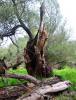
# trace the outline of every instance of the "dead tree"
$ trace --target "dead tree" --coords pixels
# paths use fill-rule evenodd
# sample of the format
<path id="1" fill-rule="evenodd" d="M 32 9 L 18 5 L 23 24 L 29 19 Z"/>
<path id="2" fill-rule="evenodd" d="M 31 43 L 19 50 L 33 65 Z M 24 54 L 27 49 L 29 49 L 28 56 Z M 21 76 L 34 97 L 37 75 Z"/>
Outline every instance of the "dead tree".
<path id="1" fill-rule="evenodd" d="M 39 29 L 37 34 L 33 40 L 29 40 L 25 49 L 24 50 L 24 58 L 26 66 L 28 73 L 35 76 L 39 76 L 46 77 L 50 76 L 51 71 L 51 67 L 47 65 L 47 63 L 44 56 L 44 51 L 45 41 L 46 43 L 48 33 L 47 32 L 45 28 L 44 22 L 44 18 L 45 10 L 44 3 L 42 3 L 40 10 L 40 24 Z"/>
<path id="2" fill-rule="evenodd" d="M 50 76 L 51 72 L 51 68 L 47 63 L 45 59 L 44 52 L 44 48 L 47 38 L 48 33 L 47 32 L 45 28 L 44 22 L 45 8 L 44 4 L 43 2 L 40 8 L 40 23 L 38 31 L 36 36 L 34 38 L 31 32 L 24 23 L 20 16 L 18 11 L 16 2 L 15 1 L 17 0 L 12 0 L 13 5 L 14 9 L 14 12 L 20 24 L 16 25 L 6 33 L 0 35 L 0 38 L 7 37 L 11 37 L 9 36 L 15 35 L 15 32 L 17 28 L 22 27 L 27 33 L 29 37 L 29 42 L 28 40 L 26 48 L 24 48 L 24 59 L 28 73 L 29 74 L 35 76 L 39 76 L 46 77 Z"/>

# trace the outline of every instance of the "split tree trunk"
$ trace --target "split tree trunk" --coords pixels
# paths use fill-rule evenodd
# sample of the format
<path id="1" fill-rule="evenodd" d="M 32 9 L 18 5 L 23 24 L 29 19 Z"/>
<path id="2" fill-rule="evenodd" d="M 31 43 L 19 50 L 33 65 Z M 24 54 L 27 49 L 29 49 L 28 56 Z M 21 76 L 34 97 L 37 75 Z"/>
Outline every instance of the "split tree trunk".
<path id="1" fill-rule="evenodd" d="M 47 39 L 47 32 L 45 28 L 45 24 L 44 26 L 43 21 L 44 17 L 43 19 L 45 11 L 44 4 L 42 4 L 40 10 L 40 24 L 38 32 L 34 39 L 28 41 L 26 48 L 24 50 L 24 58 L 26 66 L 28 73 L 34 76 L 45 77 L 49 77 L 51 72 L 51 67 L 49 66 L 48 65 L 45 59 L 44 54 L 44 49 L 45 43 Z"/>

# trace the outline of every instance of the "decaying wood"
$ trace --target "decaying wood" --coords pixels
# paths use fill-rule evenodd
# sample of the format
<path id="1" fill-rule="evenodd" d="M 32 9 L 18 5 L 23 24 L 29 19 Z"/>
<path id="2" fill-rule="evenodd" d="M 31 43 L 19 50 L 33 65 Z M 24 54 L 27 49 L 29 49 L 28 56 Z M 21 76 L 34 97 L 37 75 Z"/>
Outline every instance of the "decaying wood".
<path id="1" fill-rule="evenodd" d="M 29 94 L 31 95 L 25 96 L 25 95 L 18 99 L 16 100 L 45 100 L 43 99 L 41 98 L 43 97 L 44 98 L 45 95 L 49 93 L 54 93 L 59 92 L 65 90 L 69 87 L 69 83 L 71 82 L 67 81 L 62 81 L 64 82 L 59 82 L 55 84 L 51 85 L 47 85 L 39 87 L 31 93 Z"/>
<path id="2" fill-rule="evenodd" d="M 50 66 L 49 67 L 45 59 L 44 53 L 44 49 L 45 43 L 47 39 L 47 34 L 48 34 L 45 28 L 44 21 L 45 10 L 45 6 L 43 2 L 40 8 L 40 23 L 38 31 L 34 39 L 28 41 L 25 49 L 24 50 L 24 61 L 26 65 L 26 70 L 27 68 L 28 74 L 29 74 L 33 76 L 42 77 L 49 77 L 51 72 L 52 72 L 52 70 Z"/>
<path id="3" fill-rule="evenodd" d="M 49 94 L 50 95 L 53 95 L 50 93 L 54 93 L 52 94 L 60 92 L 65 90 L 69 87 L 70 83 L 69 81 L 62 81 L 62 79 L 56 76 L 56 77 L 49 78 L 44 80 L 44 78 L 40 83 L 38 80 L 39 84 L 28 83 L 26 84 L 16 86 L 12 86 L 1 88 L 0 89 L 0 100 L 6 100 L 6 98 L 11 98 L 9 100 L 12 98 L 16 97 L 19 98 L 17 97 L 21 97 L 17 100 L 44 100 L 45 95 L 48 99 Z M 10 75 L 8 74 L 5 76 L 10 77 L 8 76 L 12 77 L 15 75 L 13 74 Z M 26 78 L 27 76 L 31 78 L 31 76 L 27 75 Z M 36 78 L 34 81 L 36 80 L 36 82 L 37 82 Z M 15 100 L 16 100 L 16 98 L 14 99 Z"/>
<path id="4" fill-rule="evenodd" d="M 22 79 L 26 80 L 35 84 L 39 84 L 37 83 L 41 82 L 34 77 L 26 74 L 26 75 L 15 74 L 11 74 L 7 73 L 2 77 L 6 77 L 13 78 Z"/>
<path id="5" fill-rule="evenodd" d="M 57 75 L 49 78 L 47 78 L 42 80 L 42 84 L 46 84 L 50 85 L 55 84 L 59 82 L 62 82 L 63 80 L 61 76 Z"/>
<path id="6" fill-rule="evenodd" d="M 27 91 L 27 88 L 25 86 L 21 85 L 17 86 L 12 86 L 1 88 L 0 89 L 0 100 L 7 100 L 7 98 L 11 98 L 9 99 L 12 100 L 12 98 L 21 96 L 21 95 Z M 14 98 L 13 100 L 15 100 Z"/>

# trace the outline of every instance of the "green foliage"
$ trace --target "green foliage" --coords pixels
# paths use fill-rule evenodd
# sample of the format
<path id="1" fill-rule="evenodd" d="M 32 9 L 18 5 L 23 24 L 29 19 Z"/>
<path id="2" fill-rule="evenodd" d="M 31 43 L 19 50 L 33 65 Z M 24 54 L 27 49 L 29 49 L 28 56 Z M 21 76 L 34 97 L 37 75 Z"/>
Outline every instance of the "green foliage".
<path id="1" fill-rule="evenodd" d="M 20 80 L 16 79 L 12 78 L 14 79 L 10 78 L 3 78 L 3 80 L 0 76 L 0 87 L 4 87 L 10 85 L 22 84 L 22 82 Z"/>
<path id="2" fill-rule="evenodd" d="M 45 9 L 46 13 L 44 17 L 44 22 L 47 27 L 47 30 L 49 34 L 48 38 L 49 37 L 47 45 L 46 56 L 47 54 L 47 59 L 49 59 L 49 62 L 54 62 L 52 61 L 56 62 L 54 61 L 64 60 L 66 57 L 66 49 L 64 41 L 66 40 L 66 36 L 67 32 L 66 33 L 64 26 L 63 28 L 63 24 L 61 24 L 61 17 L 58 1 L 56 0 L 45 0 Z M 25 25 L 25 22 L 35 37 L 35 33 L 36 34 L 39 27 L 40 16 L 39 14 L 40 10 L 40 6 L 39 5 L 44 1 L 42 0 L 33 0 L 29 1 L 29 0 L 24 1 L 20 0 L 17 0 L 16 2 L 18 10 L 20 17 Z M 1 7 L 0 11 L 1 15 L 0 14 L 1 20 L 1 21 L 0 21 L 2 24 L 4 27 L 1 28 L 1 29 L 3 33 L 12 28 L 12 26 L 20 24 L 18 21 L 18 19 L 14 11 L 14 9 L 11 1 L 7 0 L 7 1 L 3 3 L 0 7 Z M 10 46 L 8 49 L 7 60 L 8 61 L 12 60 L 10 61 L 12 62 L 16 61 L 17 49 L 15 46 L 11 45 Z M 23 58 L 22 59 L 23 52 L 23 48 L 24 48 L 27 41 L 26 41 L 23 39 L 18 39 L 16 43 L 18 44 L 19 48 L 19 54 L 21 57 L 22 60 Z M 35 5 L 38 4 L 38 6 Z M 2 21 L 4 21 L 5 22 L 1 22 Z M 5 27 L 6 25 L 6 29 Z"/>
<path id="3" fill-rule="evenodd" d="M 18 49 L 17 49 L 17 47 L 12 44 L 9 45 L 9 47 L 6 48 L 0 48 L 0 60 L 1 58 L 6 57 L 6 60 L 5 60 L 7 62 L 6 64 L 8 64 L 8 66 L 10 66 L 9 64 L 15 64 L 17 60 L 17 56 L 20 58 L 20 62 L 21 60 L 23 61 L 24 58 L 23 53 L 24 52 L 24 49 L 26 47 L 26 44 L 28 40 L 28 37 L 27 36 L 26 37 L 19 38 L 16 40 L 16 43 L 18 45 Z M 18 51 L 17 51 L 18 50 Z"/>
<path id="4" fill-rule="evenodd" d="M 45 0 L 46 12 L 44 20 L 45 22 L 46 27 L 47 25 L 47 30 L 49 34 L 48 37 L 49 37 L 47 42 L 45 50 L 46 56 L 48 60 L 48 62 L 56 62 L 65 61 L 65 63 L 68 62 L 72 61 L 76 62 L 76 42 L 70 42 L 68 41 L 68 37 L 67 33 L 68 33 L 65 27 L 65 23 L 61 21 L 61 16 L 58 2 L 56 1 L 58 0 Z M 36 4 L 40 5 L 41 4 L 43 0 L 22 0 L 16 0 L 16 2 L 20 18 L 21 18 L 24 24 L 28 24 L 27 25 L 34 35 L 37 33 L 37 30 L 39 26 L 39 10 L 40 10 L 39 6 L 37 7 L 36 8 Z M 3 1 L 5 0 L 1 0 L 0 3 L 0 23 L 1 29 L 0 27 L 1 34 L 5 33 L 11 29 L 14 25 L 16 25 L 20 24 L 16 15 L 15 14 L 13 6 L 11 1 L 9 0 Z M 8 48 L 0 48 L 0 58 L 6 57 L 6 61 L 9 63 L 15 63 L 16 61 L 17 56 L 19 55 L 22 60 L 23 58 L 24 47 L 26 47 L 26 44 L 28 40 L 27 36 L 26 38 L 20 38 L 16 40 L 16 44 L 17 44 L 19 48 L 19 52 L 15 46 L 11 44 Z M 55 70 L 55 73 L 62 75 L 65 80 L 65 76 L 67 76 L 66 79 L 69 79 L 74 83 L 76 82 L 74 78 L 73 80 L 72 77 L 73 76 L 69 76 L 70 72 L 74 77 L 75 79 L 75 73 L 73 70 L 73 75 L 70 70 L 71 69 L 68 69 L 61 71 L 61 74 L 58 70 L 58 73 Z M 21 73 L 27 72 L 22 69 L 18 69 L 14 71 L 11 69 L 10 68 L 9 72 L 16 73 L 14 72 Z M 15 80 L 12 82 L 15 83 Z"/>
<path id="5" fill-rule="evenodd" d="M 28 38 L 26 37 L 24 38 L 18 38 L 18 40 L 16 42 L 17 46 L 18 44 L 18 49 L 19 51 L 17 53 L 17 47 L 12 44 L 8 47 L 7 52 L 7 57 L 6 55 L 7 61 L 8 61 L 12 63 L 15 63 L 16 61 L 17 56 L 21 57 L 20 58 L 20 59 L 24 59 L 23 58 L 24 47 L 26 47 L 26 42 L 27 44 Z"/>
<path id="6" fill-rule="evenodd" d="M 20 67 L 15 70 L 14 71 L 11 67 L 8 71 L 9 73 L 13 73 L 22 74 L 27 74 L 27 70 L 23 67 L 22 66 Z"/>
<path id="7" fill-rule="evenodd" d="M 19 15 L 19 16 L 22 20 L 24 24 L 28 24 L 27 25 L 34 35 L 35 34 L 37 33 L 37 29 L 39 28 L 40 14 L 39 15 L 40 10 L 40 6 L 43 1 L 44 0 L 30 0 L 32 1 L 28 0 L 22 0 L 24 1 L 20 0 L 16 0 L 17 7 Z M 2 25 L 1 29 L 2 33 L 0 34 L 2 34 L 8 30 L 8 31 L 15 25 L 16 25 L 20 24 L 16 15 L 14 11 L 14 9 L 12 1 L 8 0 L 6 1 L 2 0 L 0 7 L 0 17 L 1 27 Z M 53 33 L 54 32 L 61 21 L 60 22 L 61 17 L 59 8 L 59 4 L 58 4 L 57 0 L 52 0 L 48 1 L 50 0 L 45 0 L 46 11 L 45 18 L 45 22 L 44 22 L 47 26 L 48 31 L 49 33 Z"/>
<path id="8" fill-rule="evenodd" d="M 47 57 L 48 61 L 52 63 L 52 62 L 56 62 L 65 61 L 68 54 L 68 49 L 67 44 L 68 42 L 66 38 L 65 33 L 60 32 L 60 33 L 55 34 L 53 35 L 49 35 L 49 36 L 46 46 L 45 53 Z M 71 50 L 70 51 L 71 53 Z"/>
<path id="9" fill-rule="evenodd" d="M 73 94 L 67 94 L 69 93 L 65 94 L 62 94 L 55 97 L 54 100 L 76 100 L 76 95 L 72 93 Z"/>
<path id="10" fill-rule="evenodd" d="M 0 58 L 3 58 L 5 56 L 6 58 L 8 51 L 6 48 L 0 48 Z"/>
<path id="11" fill-rule="evenodd" d="M 2 4 L 4 5 L 0 6 L 0 22 L 3 22 L 1 23 L 8 21 L 8 19 L 10 23 L 13 19 L 13 9 L 11 5 L 5 4 L 6 5 Z M 9 8 L 10 8 L 10 9 L 9 10 Z"/>
<path id="12" fill-rule="evenodd" d="M 63 77 L 62 78 L 65 80 L 68 80 L 72 82 L 72 84 L 70 88 L 72 90 L 76 90 L 76 68 L 70 68 L 69 66 L 65 66 L 64 69 L 58 70 L 59 69 L 54 69 L 53 71 L 55 75 L 59 75 Z"/>
<path id="13" fill-rule="evenodd" d="M 67 64 L 70 62 L 72 63 L 73 61 L 75 64 L 76 60 L 76 45 L 75 47 L 76 41 L 69 41 L 68 38 L 69 40 L 69 35 L 66 33 L 68 33 L 66 29 L 65 28 L 67 27 L 63 26 L 62 27 L 60 26 L 59 30 L 54 33 L 55 34 L 51 34 L 47 37 L 49 37 L 46 45 L 45 52 L 46 57 L 48 61 L 48 62 L 52 63 L 65 62 L 64 64 L 68 63 Z"/>

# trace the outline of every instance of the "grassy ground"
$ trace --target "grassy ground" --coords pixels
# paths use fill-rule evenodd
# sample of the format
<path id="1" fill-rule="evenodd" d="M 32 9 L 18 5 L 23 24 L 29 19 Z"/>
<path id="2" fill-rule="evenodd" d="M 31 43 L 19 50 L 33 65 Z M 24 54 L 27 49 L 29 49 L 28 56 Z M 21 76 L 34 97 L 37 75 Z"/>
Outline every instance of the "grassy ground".
<path id="1" fill-rule="evenodd" d="M 76 100 L 76 68 L 71 68 L 67 66 L 65 66 L 65 68 L 60 70 L 56 69 L 53 70 L 55 76 L 56 75 L 60 75 L 64 80 L 67 80 L 71 81 L 72 84 L 70 88 L 68 89 L 71 90 L 72 90 L 72 92 L 68 94 L 65 93 L 64 95 L 64 93 L 57 96 L 53 96 L 55 97 L 51 100 Z M 0 87 L 3 87 L 9 85 L 21 84 L 25 82 L 27 82 L 22 80 L 21 81 L 17 79 L 11 78 L 0 78 Z M 19 67 L 19 68 L 15 70 L 9 69 L 8 72 L 11 73 L 23 74 L 27 74 L 27 70 L 24 68 L 23 67 Z"/>
<path id="2" fill-rule="evenodd" d="M 8 85 L 12 85 L 21 84 L 25 82 L 26 81 L 22 80 L 21 81 L 17 79 L 11 78 L 6 78 L 0 77 L 0 87 L 3 87 Z M 10 73 L 23 74 L 27 74 L 27 70 L 25 68 L 21 67 L 19 67 L 19 68 L 15 70 L 10 69 L 9 68 L 8 73 Z"/>
<path id="3" fill-rule="evenodd" d="M 62 78 L 65 80 L 67 80 L 71 81 L 72 84 L 70 88 L 71 90 L 75 90 L 76 92 L 76 68 L 72 68 L 67 66 L 65 66 L 65 68 L 60 70 L 56 69 L 53 70 L 53 71 L 55 75 L 59 75 L 63 77 Z"/>
<path id="4" fill-rule="evenodd" d="M 64 80 L 68 80 L 71 81 L 72 84 L 69 89 L 71 91 L 68 93 L 64 93 L 57 96 L 55 96 L 53 100 L 76 100 L 76 68 L 73 68 L 66 66 L 65 65 L 64 69 L 58 70 L 59 69 L 54 69 L 53 71 L 55 75 L 60 75 Z"/>
<path id="5" fill-rule="evenodd" d="M 69 88 L 72 90 L 76 90 L 76 68 L 71 68 L 67 66 L 65 66 L 65 68 L 60 70 L 56 69 L 53 70 L 54 74 L 54 75 L 58 75 L 63 76 L 61 77 L 65 80 L 70 80 L 72 82 L 72 86 Z M 21 79 L 21 81 L 17 79 L 9 78 L 0 78 L 0 87 L 2 87 L 8 84 L 9 85 L 22 84 L 20 83 L 24 82 L 26 81 L 22 81 Z M 23 74 L 27 74 L 27 70 L 25 68 L 21 67 L 15 70 L 9 69 L 9 71 L 7 72 L 12 73 Z"/>
<path id="6" fill-rule="evenodd" d="M 75 94 L 71 93 L 69 94 L 61 94 L 57 96 L 55 96 L 50 100 L 76 100 L 76 92 Z"/>

